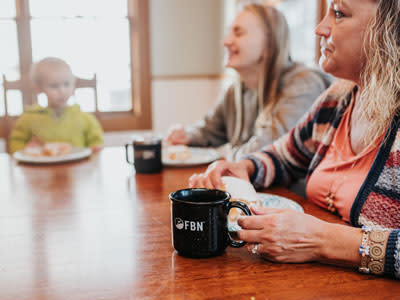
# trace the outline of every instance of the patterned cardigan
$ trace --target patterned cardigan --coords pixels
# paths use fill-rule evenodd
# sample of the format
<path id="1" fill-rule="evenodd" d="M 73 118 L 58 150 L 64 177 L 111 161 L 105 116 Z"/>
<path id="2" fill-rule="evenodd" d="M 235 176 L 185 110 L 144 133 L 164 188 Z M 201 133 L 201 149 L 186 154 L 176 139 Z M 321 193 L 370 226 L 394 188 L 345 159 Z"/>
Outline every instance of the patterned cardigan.
<path id="1" fill-rule="evenodd" d="M 245 157 L 252 161 L 255 166 L 255 171 L 250 179 L 255 187 L 267 187 L 274 184 L 283 184 L 288 185 L 297 178 L 309 177 L 321 161 L 330 145 L 343 115 L 357 89 L 355 85 L 345 81 L 338 81 L 322 94 L 309 111 L 290 132 L 283 136 L 272 144 L 263 148 L 261 152 L 254 153 Z M 390 229 L 390 234 L 386 249 L 385 270 L 385 275 L 400 278 L 400 126 L 400 116 L 393 119 L 380 147 L 372 166 L 355 199 L 350 212 L 350 221 L 352 226 L 359 227 L 365 225 L 381 229 Z"/>

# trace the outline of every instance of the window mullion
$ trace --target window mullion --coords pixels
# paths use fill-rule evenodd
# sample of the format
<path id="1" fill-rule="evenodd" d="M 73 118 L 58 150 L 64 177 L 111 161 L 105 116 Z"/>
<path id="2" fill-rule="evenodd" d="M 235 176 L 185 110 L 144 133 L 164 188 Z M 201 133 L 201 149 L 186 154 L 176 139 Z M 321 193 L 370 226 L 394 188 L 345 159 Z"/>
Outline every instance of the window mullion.
<path id="1" fill-rule="evenodd" d="M 151 128 L 152 124 L 151 113 L 151 94 L 150 90 L 151 80 L 150 66 L 149 31 L 149 0 L 128 0 L 128 14 L 130 30 L 131 76 L 131 89 L 133 105 L 133 111 L 136 117 L 140 119 L 141 128 Z"/>
<path id="2" fill-rule="evenodd" d="M 20 70 L 22 85 L 22 90 L 23 102 L 24 106 L 31 105 L 36 102 L 34 95 L 30 91 L 29 78 L 29 70 L 32 63 L 32 48 L 30 23 L 29 0 L 16 0 L 16 20 L 19 50 L 19 56 Z"/>

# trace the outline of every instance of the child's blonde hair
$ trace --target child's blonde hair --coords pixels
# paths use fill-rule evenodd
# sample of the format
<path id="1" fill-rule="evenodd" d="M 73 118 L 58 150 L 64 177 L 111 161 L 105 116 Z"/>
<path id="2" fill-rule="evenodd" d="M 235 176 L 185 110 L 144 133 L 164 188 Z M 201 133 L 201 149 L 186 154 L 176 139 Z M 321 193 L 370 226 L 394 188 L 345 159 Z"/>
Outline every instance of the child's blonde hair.
<path id="1" fill-rule="evenodd" d="M 53 57 L 47 57 L 33 64 L 30 71 L 30 77 L 32 81 L 35 85 L 39 87 L 42 85 L 44 77 L 47 72 L 49 68 L 57 68 L 61 67 L 65 68 L 71 73 L 72 77 L 74 77 L 70 66 L 63 60 L 59 58 Z"/>

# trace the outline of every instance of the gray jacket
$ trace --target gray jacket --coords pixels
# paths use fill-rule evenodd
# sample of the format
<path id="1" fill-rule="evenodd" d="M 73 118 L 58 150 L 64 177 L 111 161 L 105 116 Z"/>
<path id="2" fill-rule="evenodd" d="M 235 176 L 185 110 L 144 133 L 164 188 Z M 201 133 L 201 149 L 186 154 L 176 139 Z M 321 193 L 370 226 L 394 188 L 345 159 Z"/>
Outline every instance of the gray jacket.
<path id="1" fill-rule="evenodd" d="M 297 64 L 281 78 L 281 97 L 275 110 L 280 112 L 280 122 L 273 122 L 269 118 L 261 122 L 256 122 L 264 112 L 261 101 L 257 96 L 257 90 L 242 89 L 242 84 L 234 84 L 228 88 L 216 105 L 206 116 L 203 120 L 192 126 L 186 127 L 186 131 L 189 138 L 189 145 L 200 147 L 219 147 L 220 154 L 230 160 L 238 160 L 245 154 L 253 152 L 270 143 L 285 133 L 296 124 L 297 120 L 305 113 L 315 100 L 331 83 L 331 77 L 318 70 L 308 68 L 301 64 Z"/>

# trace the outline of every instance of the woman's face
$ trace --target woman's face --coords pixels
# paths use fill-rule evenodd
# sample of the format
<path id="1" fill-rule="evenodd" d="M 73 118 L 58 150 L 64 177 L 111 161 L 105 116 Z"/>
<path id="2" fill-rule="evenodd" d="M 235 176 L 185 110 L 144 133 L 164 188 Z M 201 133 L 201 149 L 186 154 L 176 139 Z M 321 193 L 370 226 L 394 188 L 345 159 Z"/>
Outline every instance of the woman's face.
<path id="1" fill-rule="evenodd" d="M 375 15 L 377 7 L 377 2 L 373 0 L 329 0 L 329 7 L 326 15 L 316 29 L 316 34 L 321 37 L 321 51 L 320 66 L 327 72 L 337 77 L 351 80 L 357 82 L 360 80 L 360 73 L 365 63 L 365 58 L 363 50 L 363 39 L 368 23 L 372 20 Z"/>
<path id="2" fill-rule="evenodd" d="M 227 59 L 226 66 L 234 69 L 239 72 L 251 70 L 259 66 L 263 59 L 263 55 L 266 44 L 266 39 L 261 20 L 251 12 L 244 10 L 238 14 L 230 28 L 229 32 L 223 41 L 227 51 Z"/>

